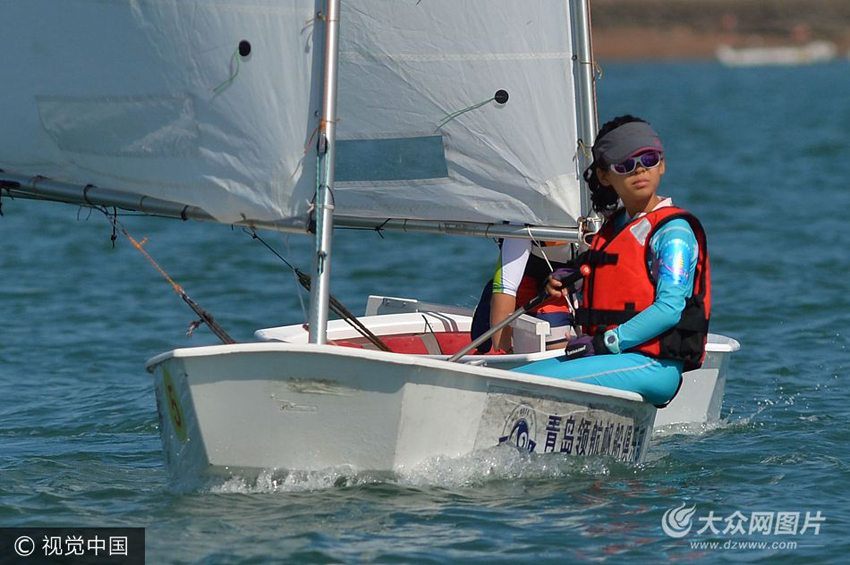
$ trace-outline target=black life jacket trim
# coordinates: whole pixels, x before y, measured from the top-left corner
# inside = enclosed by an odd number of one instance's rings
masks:
[[[576,261],[579,265],[586,264],[590,266],[607,265],[613,265],[618,263],[618,254],[607,253],[607,252],[600,250],[588,250],[579,255]]]

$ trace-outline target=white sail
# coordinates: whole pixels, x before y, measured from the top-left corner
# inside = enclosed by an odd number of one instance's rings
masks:
[[[340,46],[339,121],[337,125],[336,214],[355,216],[478,221],[509,221],[548,226],[573,226],[581,211],[576,160],[577,128],[569,3],[562,0],[426,0],[422,1],[348,0],[342,2]],[[493,100],[440,124],[452,114],[492,98],[501,89],[510,96],[504,105]]]
[[[45,176],[57,181],[137,193],[201,208],[223,222],[293,220],[305,226],[316,184],[316,136],[322,79],[322,27],[313,24],[324,3],[310,0],[31,0],[1,3],[0,18],[6,24],[0,42],[4,83],[0,117],[0,167],[8,173]],[[511,223],[574,228],[580,215],[573,52],[568,1],[559,0],[422,0],[347,0],[342,2],[335,215],[344,217]],[[509,94],[506,104],[491,99],[498,90]],[[247,40],[251,54],[241,56],[236,49]]]
[[[0,167],[8,172],[46,176],[58,181],[130,191],[203,208],[219,220],[305,218],[315,189],[315,155],[310,138],[318,123],[319,92],[315,88],[321,74],[321,37],[313,39],[316,0],[28,0],[1,3],[0,18],[4,23],[0,49],[4,81],[0,117]],[[251,46],[245,57],[236,51],[243,40]]]

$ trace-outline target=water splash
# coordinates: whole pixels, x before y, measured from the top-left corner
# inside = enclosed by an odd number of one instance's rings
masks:
[[[411,486],[438,486],[446,488],[466,487],[479,485],[492,481],[527,479],[558,478],[571,475],[606,476],[611,473],[611,466],[626,467],[626,465],[617,463],[606,457],[592,457],[578,458],[555,454],[541,454],[522,452],[509,446],[502,446],[478,451],[460,457],[438,457],[432,458],[413,468],[399,470],[398,481],[403,484]]]
[[[771,402],[759,403],[754,412],[747,416],[738,417],[731,412],[727,417],[708,422],[698,423],[679,423],[658,427],[653,430],[653,438],[660,439],[678,435],[693,436],[697,436],[708,435],[717,432],[728,430],[738,430],[754,426],[758,423],[754,421],[766,409],[774,403]]]
[[[449,489],[475,487],[492,482],[521,479],[526,480],[542,480],[569,477],[598,478],[612,476],[631,476],[643,467],[615,461],[608,457],[573,457],[555,454],[541,454],[522,452],[509,446],[501,446],[458,457],[442,456],[431,458],[418,465],[393,472],[360,471],[348,465],[315,471],[299,471],[263,470],[258,475],[235,474],[227,478],[210,479],[201,486],[196,485],[192,490],[220,494],[261,494],[307,492],[379,484],[418,488],[436,487]]]
[[[362,485],[386,481],[392,475],[388,473],[360,472],[350,466],[341,466],[315,471],[294,471],[264,470],[255,476],[240,475],[236,474],[228,478],[210,481],[201,490],[217,494],[251,494],[309,492]]]

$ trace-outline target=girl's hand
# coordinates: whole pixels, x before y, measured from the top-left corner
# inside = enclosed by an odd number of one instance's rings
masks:
[[[547,292],[551,297],[555,298],[563,296],[564,288],[558,277],[557,279],[556,276],[557,271],[548,277],[546,283],[545,288]]]
[[[566,267],[555,270],[547,279],[545,288],[548,294],[552,297],[557,297],[566,296],[565,292],[567,289],[561,281],[576,274],[576,269],[574,268]]]

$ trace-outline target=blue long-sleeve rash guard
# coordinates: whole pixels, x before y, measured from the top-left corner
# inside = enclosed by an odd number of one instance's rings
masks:
[[[656,297],[652,305],[628,321],[606,332],[606,336],[613,332],[617,339],[615,353],[621,352],[650,340],[671,328],[680,320],[687,299],[693,292],[695,270],[699,252],[697,240],[688,222],[683,219],[675,219],[666,224],[651,238],[648,268],[656,287]],[[619,219],[618,230],[625,226],[628,220],[623,214]]]

